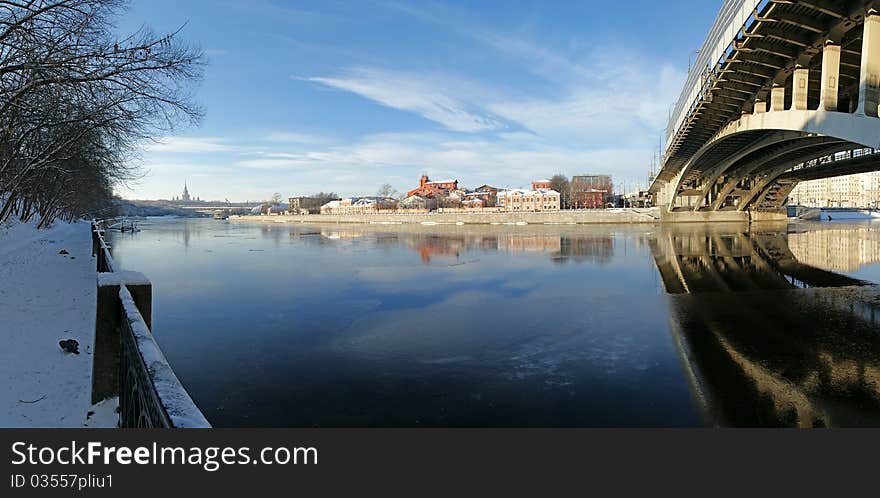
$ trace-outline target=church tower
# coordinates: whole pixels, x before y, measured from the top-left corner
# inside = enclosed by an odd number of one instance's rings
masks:
[[[188,202],[191,200],[188,190],[186,182],[185,183],[185,184],[181,201]]]

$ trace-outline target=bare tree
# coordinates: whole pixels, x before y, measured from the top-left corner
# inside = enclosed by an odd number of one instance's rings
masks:
[[[34,0],[26,1],[0,1],[0,220],[16,215],[24,221],[38,214],[46,225],[57,217],[71,219],[98,211],[112,202],[112,187],[138,178],[138,170],[131,165],[143,143],[172,130],[180,123],[196,124],[203,113],[192,101],[191,84],[200,79],[204,59],[200,50],[182,44],[178,31],[161,37],[146,28],[119,39],[112,31],[115,19],[126,5],[125,0]]]
[[[275,192],[272,196],[271,201],[271,205],[275,206],[281,204],[282,199],[282,195],[278,192]]]
[[[335,193],[331,192],[327,193],[323,192],[318,193],[313,195],[313,198],[317,199],[318,205],[321,206],[331,201],[339,199],[339,196]]]
[[[397,190],[393,188],[392,184],[386,183],[381,185],[377,192],[376,196],[387,198],[396,198],[399,194]]]
[[[560,193],[561,208],[565,209],[570,207],[571,191],[571,186],[568,178],[563,174],[560,173],[553,176],[550,180],[551,188]]]

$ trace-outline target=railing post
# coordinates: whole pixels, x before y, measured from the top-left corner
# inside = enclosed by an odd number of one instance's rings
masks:
[[[121,308],[119,298],[119,285],[102,285],[99,277],[97,288],[97,308],[94,351],[93,353],[92,392],[92,404],[120,395],[121,345],[120,325],[121,321]]]
[[[152,285],[142,274],[135,272],[118,272],[116,273],[99,273],[97,287],[97,308],[95,342],[93,357],[93,371],[92,402],[96,403],[102,400],[120,395],[120,379],[122,351],[121,324],[125,318],[121,309],[119,294],[121,285],[125,285],[132,297],[148,328],[152,327],[151,319],[152,299]]]
[[[100,249],[100,245],[97,225],[94,223],[92,223],[92,228],[91,232],[92,238],[92,255],[93,257],[97,256]]]

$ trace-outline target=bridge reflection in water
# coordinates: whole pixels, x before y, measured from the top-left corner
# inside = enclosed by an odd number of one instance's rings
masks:
[[[800,263],[789,250],[787,229],[783,226],[777,231],[720,230],[707,233],[704,227],[663,230],[651,244],[652,253],[670,298],[671,329],[696,396],[709,425],[823,427],[827,426],[880,425],[880,291],[856,279]]]

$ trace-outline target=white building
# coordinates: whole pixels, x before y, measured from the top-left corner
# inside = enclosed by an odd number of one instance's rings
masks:
[[[546,189],[535,190],[516,189],[510,190],[498,191],[496,205],[506,211],[522,211],[527,212],[550,211],[556,211],[560,210],[560,194],[554,190]]]
[[[321,214],[374,214],[383,211],[392,211],[397,209],[397,202],[395,199],[378,197],[363,197],[361,198],[353,198],[331,201],[321,206],[320,210]]]

